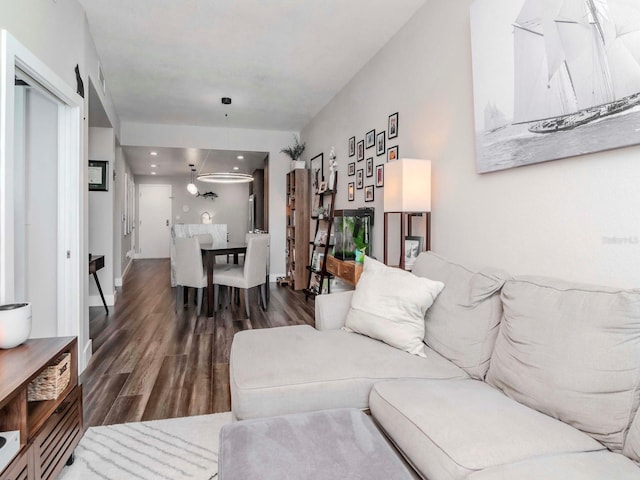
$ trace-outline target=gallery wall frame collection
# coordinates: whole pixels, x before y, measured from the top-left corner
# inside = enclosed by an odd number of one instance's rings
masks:
[[[476,172],[485,173],[639,144],[640,132],[637,128],[640,118],[640,32],[640,2],[576,0],[571,2],[536,2],[532,0],[477,0],[471,4],[470,12],[476,145]]]
[[[374,188],[384,188],[384,164],[375,165],[374,158],[383,156],[383,162],[396,161],[399,157],[399,148],[398,144],[387,147],[387,141],[399,137],[399,111],[388,116],[387,128],[379,131],[372,129],[367,131],[361,139],[357,141],[357,136],[353,136],[348,139],[348,157],[356,157],[355,162],[348,162],[347,169],[348,176],[356,176],[355,181],[347,184],[348,201],[355,201],[355,190],[364,190],[364,202],[374,202]],[[365,160],[365,150],[375,148],[375,156],[367,157],[364,168],[356,169],[356,163]],[[364,186],[364,178],[372,178],[372,184]]]

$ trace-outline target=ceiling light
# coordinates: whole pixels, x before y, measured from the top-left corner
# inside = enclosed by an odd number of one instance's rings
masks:
[[[239,167],[237,166],[235,166],[234,165],[233,170],[237,170],[235,171],[239,170]]]
[[[238,156],[237,157],[238,160],[243,160],[244,158],[244,156],[240,155]]]
[[[151,175],[156,175],[156,173],[154,170],[152,173],[151,171]]]
[[[221,172],[217,173],[211,173],[201,174],[196,178],[200,181],[210,183],[247,183],[253,181],[253,177],[247,174],[226,172]]]
[[[157,164],[151,164],[151,168],[156,168],[157,166]]]
[[[150,154],[152,156],[156,156],[159,154],[155,151],[151,151]]]
[[[194,183],[194,173],[195,171],[194,164],[189,164],[190,168],[191,166],[190,182],[187,186],[187,189],[190,194],[195,195],[198,193],[198,190]]]

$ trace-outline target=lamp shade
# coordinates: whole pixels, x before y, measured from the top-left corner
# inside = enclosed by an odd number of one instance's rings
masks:
[[[385,164],[384,203],[384,212],[431,212],[431,161],[429,160],[403,158],[399,160]]]

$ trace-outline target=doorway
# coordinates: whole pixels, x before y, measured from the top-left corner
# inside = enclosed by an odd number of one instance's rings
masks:
[[[170,228],[172,213],[171,185],[139,184],[139,258],[170,258],[171,233]]]

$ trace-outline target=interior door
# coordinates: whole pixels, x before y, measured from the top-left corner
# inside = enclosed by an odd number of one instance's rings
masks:
[[[139,243],[140,247],[139,254],[140,258],[169,258],[170,254],[170,237],[171,201],[171,185],[157,185],[139,184]]]

